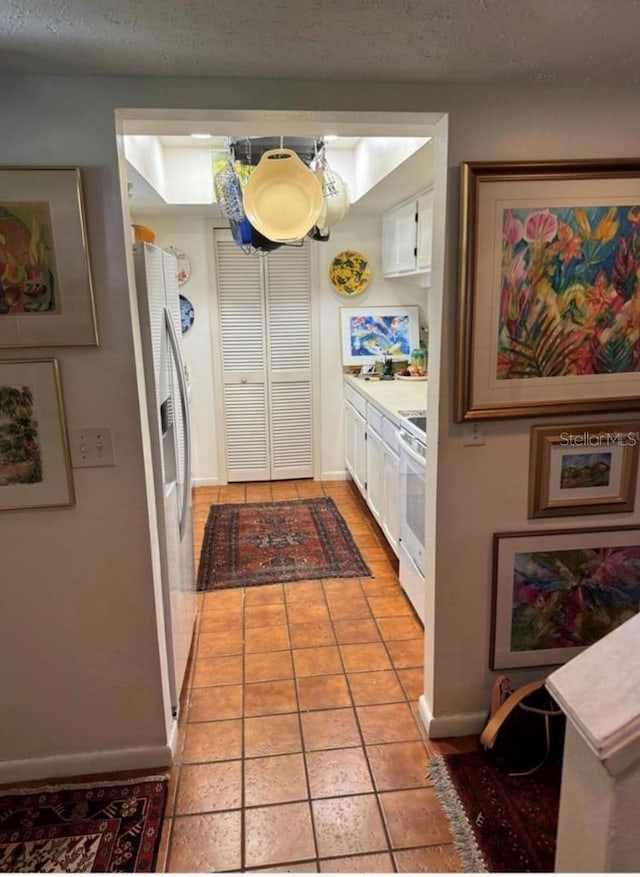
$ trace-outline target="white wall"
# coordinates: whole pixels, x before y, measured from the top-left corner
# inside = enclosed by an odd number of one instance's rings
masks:
[[[1,164],[79,165],[84,169],[88,227],[102,344],[99,349],[59,349],[69,425],[106,424],[114,427],[118,466],[74,472],[78,504],[72,509],[2,514],[0,528],[2,649],[0,701],[4,706],[0,732],[0,757],[4,762],[159,745],[166,739],[166,705],[156,633],[152,542],[146,530],[147,501],[134,340],[129,307],[126,263],[129,235],[122,221],[113,120],[115,107],[188,108],[194,117],[206,109],[314,110],[320,119],[327,106],[340,112],[449,113],[447,226],[436,231],[436,254],[447,232],[446,264],[434,264],[432,294],[444,289],[442,346],[432,338],[431,357],[441,356],[440,406],[429,410],[438,425],[437,508],[434,512],[436,589],[427,619],[426,692],[433,712],[441,715],[485,709],[491,676],[488,667],[492,532],[540,527],[526,521],[526,480],[530,419],[490,424],[485,447],[463,447],[463,427],[452,422],[457,251],[457,168],[460,161],[635,156],[640,142],[640,98],[635,90],[605,90],[591,84],[582,89],[403,85],[347,83],[223,81],[6,76],[0,80],[3,118],[12,120],[0,139]],[[589,525],[638,522],[638,514],[590,516]],[[52,351],[1,351],[4,359]]]

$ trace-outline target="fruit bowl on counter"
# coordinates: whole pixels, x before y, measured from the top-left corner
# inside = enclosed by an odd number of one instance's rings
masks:
[[[411,374],[395,373],[395,380],[416,381],[427,381],[427,374],[422,375],[416,374]]]

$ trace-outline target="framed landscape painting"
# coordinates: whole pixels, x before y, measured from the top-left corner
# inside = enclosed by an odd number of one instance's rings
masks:
[[[0,347],[10,348],[25,347],[95,345],[98,341],[84,218],[80,173],[78,168],[6,168],[0,168]]]
[[[73,505],[74,497],[69,451],[58,363],[54,360],[16,360],[0,362],[0,510],[10,510]]]
[[[531,431],[528,517],[533,518],[572,515],[597,514],[633,511],[637,486],[638,457],[640,446],[640,419],[634,420],[555,426],[533,427]]]
[[[343,365],[362,365],[373,364],[385,355],[395,360],[410,359],[411,350],[419,346],[419,319],[417,306],[402,307],[395,305],[382,307],[354,308],[341,308],[341,317]]]
[[[493,589],[490,669],[501,669],[552,665],[564,663],[636,614],[640,609],[640,526],[618,527],[578,530],[533,531],[495,534],[493,542]]]
[[[636,389],[640,367],[640,160],[507,163],[462,163],[461,168],[461,240],[456,405],[456,421],[571,413],[640,409],[640,395]]]

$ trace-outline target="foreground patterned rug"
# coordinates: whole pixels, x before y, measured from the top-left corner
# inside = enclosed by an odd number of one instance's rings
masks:
[[[205,529],[198,574],[198,590],[255,586],[272,583],[331,578],[367,577],[371,575],[358,550],[345,522],[331,498],[315,497],[307,500],[211,505]]]
[[[78,872],[121,873],[154,872],[167,793],[167,781],[164,776],[148,779],[88,786],[51,786],[35,790],[23,790],[0,793],[0,873]]]
[[[561,764],[551,761],[529,776],[510,776],[496,766],[481,751],[435,757],[429,763],[429,773],[449,821],[454,843],[466,872],[553,872],[554,866],[560,786]]]

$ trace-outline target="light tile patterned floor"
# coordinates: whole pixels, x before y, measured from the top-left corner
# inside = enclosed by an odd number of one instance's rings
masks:
[[[172,773],[158,871],[191,872],[260,870],[300,872],[456,872],[460,869],[446,821],[425,773],[431,753],[476,748],[475,738],[436,742],[425,740],[417,716],[417,699],[422,690],[423,629],[399,586],[395,565],[384,540],[361,500],[347,483],[299,481],[231,485],[194,491],[196,563],[210,504],[302,498],[325,494],[333,497],[374,577],[326,580],[217,591],[199,595],[199,613],[193,655],[183,695],[180,754]]]

